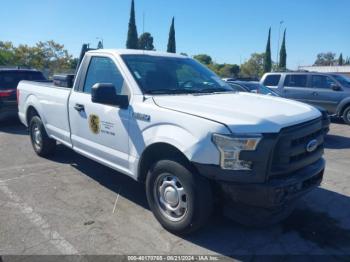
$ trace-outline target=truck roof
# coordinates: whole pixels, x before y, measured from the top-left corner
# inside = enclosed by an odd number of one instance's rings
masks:
[[[164,52],[156,51],[137,50],[131,49],[99,49],[97,50],[88,51],[87,53],[92,54],[97,54],[106,53],[114,55],[142,55],[159,56],[166,57],[185,58],[189,58],[183,55],[176,54]]]

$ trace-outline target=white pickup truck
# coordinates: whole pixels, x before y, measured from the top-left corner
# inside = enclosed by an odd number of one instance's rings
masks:
[[[213,73],[193,59],[183,56],[150,51],[124,50],[100,50],[87,52],[82,61],[75,77],[74,84],[44,83],[23,81],[18,85],[19,116],[22,123],[29,127],[30,136],[35,152],[44,158],[53,152],[57,141],[81,154],[145,184],[147,197],[150,208],[163,227],[174,233],[188,233],[203,225],[211,213],[214,204],[220,204],[227,215],[245,224],[260,225],[277,222],[290,214],[297,199],[321,183],[325,166],[323,158],[324,142],[320,112],[312,106],[276,97],[236,92]]]

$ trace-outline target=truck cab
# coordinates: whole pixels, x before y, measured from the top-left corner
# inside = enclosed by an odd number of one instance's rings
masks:
[[[97,50],[86,53],[75,76],[73,86],[61,85],[59,81],[50,84],[24,81],[19,83],[19,115],[22,122],[28,127],[34,150],[40,156],[48,156],[54,152],[57,141],[81,154],[145,184],[147,198],[150,208],[163,227],[174,233],[189,233],[203,225],[210,216],[213,206],[219,203],[230,217],[245,224],[256,224],[274,223],[288,216],[293,208],[295,201],[321,183],[325,165],[323,158],[324,141],[321,114],[312,106],[275,97],[236,92],[211,71],[191,58],[179,55],[150,51],[126,50]]]

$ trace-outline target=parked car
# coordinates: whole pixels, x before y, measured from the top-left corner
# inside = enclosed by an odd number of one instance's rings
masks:
[[[242,92],[251,92],[259,94],[268,95],[270,95],[280,97],[280,95],[263,85],[258,82],[252,81],[227,81],[235,91]],[[321,112],[322,116],[322,120],[324,132],[326,134],[329,132],[330,128],[330,118],[328,114],[327,110],[319,106],[318,106],[313,105]]]
[[[279,96],[277,93],[259,83],[260,82],[252,81],[227,81],[236,91],[245,92],[249,92],[266,95]]]
[[[350,125],[350,79],[340,74],[329,74],[309,72],[287,72],[285,73],[268,73],[263,76],[261,80],[262,84],[272,89],[283,97],[293,99],[321,107],[327,110],[330,115],[334,115],[343,118],[346,123]]]
[[[293,209],[296,200],[319,185],[323,178],[325,163],[323,158],[324,142],[320,112],[312,106],[275,97],[236,92],[211,71],[193,59],[180,55],[150,51],[130,50],[99,50],[87,52],[77,72],[73,86],[65,85],[58,87],[53,84],[21,81],[19,85],[19,114],[21,122],[29,127],[30,138],[35,152],[40,156],[47,156],[54,152],[57,141],[83,155],[144,183],[150,209],[165,229],[177,233],[187,233],[199,228],[210,216],[214,203],[223,205],[226,214],[244,224],[257,225],[275,223],[287,217]]]
[[[0,120],[4,120],[4,119],[13,117],[17,117],[18,113],[17,100],[16,95],[16,91],[18,83],[22,80],[34,80],[38,81],[42,80],[46,80],[42,73],[36,70],[22,69],[13,69],[15,68],[10,69],[0,68]]]

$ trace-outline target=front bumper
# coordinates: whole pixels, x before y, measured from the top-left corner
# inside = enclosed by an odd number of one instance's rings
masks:
[[[226,204],[234,203],[245,204],[251,206],[265,208],[274,208],[285,205],[287,203],[300,197],[321,184],[325,166],[325,162],[323,157],[316,162],[286,176],[281,176],[278,178],[274,178],[264,183],[239,183],[220,180],[216,180],[216,184],[218,185],[219,192]]]

